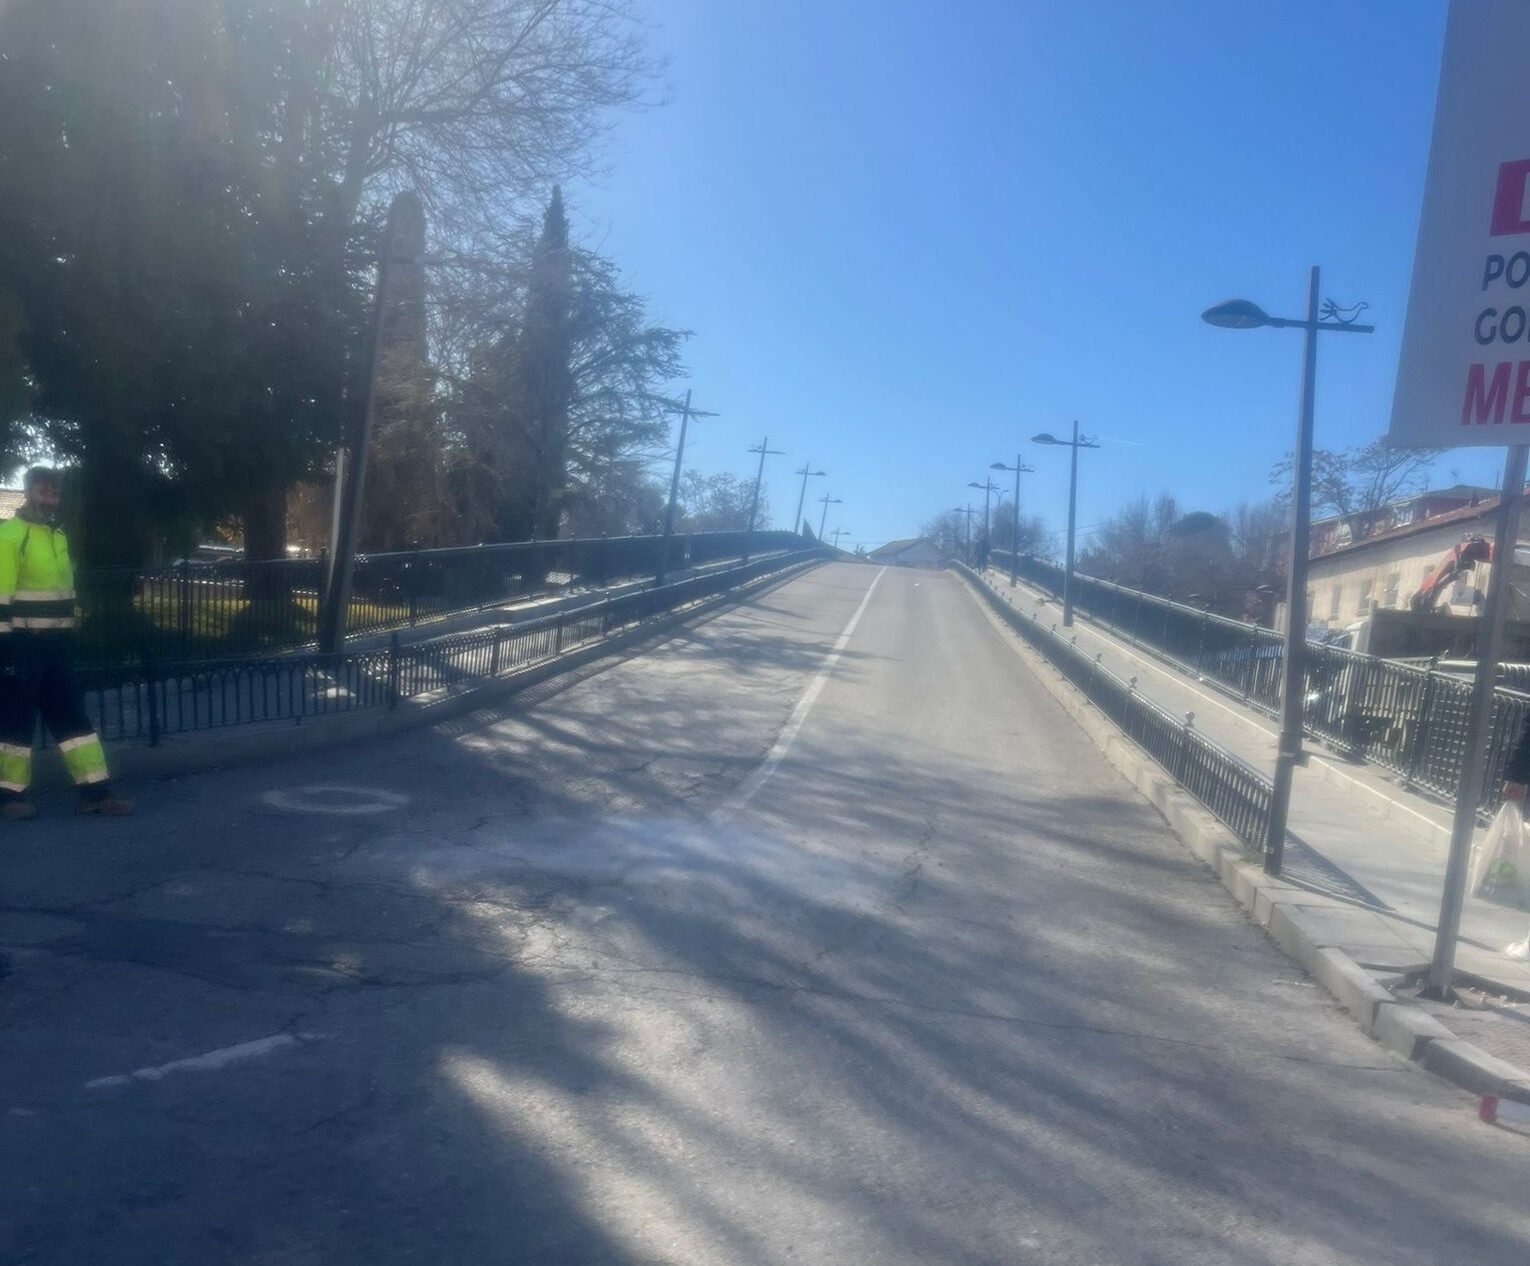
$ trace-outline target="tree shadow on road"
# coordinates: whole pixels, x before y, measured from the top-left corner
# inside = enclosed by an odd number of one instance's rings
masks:
[[[29,1182],[15,1199],[11,1258],[21,1261],[369,1263],[1186,1262],[1525,1262],[1530,1235],[1483,1155],[1443,1128],[1458,1101],[1338,1023],[1222,890],[1075,733],[1022,727],[1018,763],[916,736],[804,730],[781,773],[743,810],[728,809],[759,757],[739,736],[775,733],[824,649],[704,627],[677,639],[658,678],[608,673],[586,690],[550,688],[507,720],[438,728],[326,759],[325,782],[408,789],[408,808],[363,819],[272,809],[258,794],[283,771],[233,771],[170,793],[126,858],[71,824],[15,855],[6,900],[11,910],[57,920],[0,995],[8,1052],[28,1062],[26,1116],[4,1119]],[[209,1047],[277,1031],[302,1040],[235,1073],[177,1075],[103,1094],[79,1089],[91,1071],[69,1025],[120,1033],[128,1069],[184,1055],[189,1032]],[[723,698],[698,673],[720,656],[750,688]],[[850,681],[875,661],[847,657],[835,673]]]

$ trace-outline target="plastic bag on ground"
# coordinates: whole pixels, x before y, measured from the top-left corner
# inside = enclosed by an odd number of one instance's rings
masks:
[[[1474,843],[1468,877],[1469,890],[1473,895],[1511,905],[1523,905],[1530,885],[1530,842],[1526,838],[1526,828],[1519,805],[1506,800],[1483,838]]]

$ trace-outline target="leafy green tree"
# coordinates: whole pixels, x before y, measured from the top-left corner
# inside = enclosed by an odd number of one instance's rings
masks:
[[[40,0],[6,0],[0,17],[0,311],[20,311],[9,345],[0,338],[0,457],[14,464],[39,445],[80,466],[84,554],[92,561],[138,562],[157,543],[237,514],[251,558],[282,555],[289,487],[322,472],[359,399],[375,237],[393,192],[413,186],[430,210],[435,260],[496,261],[534,193],[553,179],[590,170],[606,109],[635,101],[648,75],[638,27],[618,0]],[[420,405],[410,426],[381,432],[400,466],[434,446],[432,408]],[[450,316],[428,332],[436,355]],[[403,525],[400,540],[427,529]]]

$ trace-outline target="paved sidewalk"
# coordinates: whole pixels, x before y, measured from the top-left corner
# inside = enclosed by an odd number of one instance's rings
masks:
[[[1309,767],[1297,770],[1290,814],[1285,878],[1343,906],[1344,949],[1363,966],[1386,970],[1426,963],[1431,955],[1450,829],[1450,810],[1394,784],[1374,767],[1353,764],[1320,748],[1312,749]],[[1196,729],[1255,768],[1268,772],[1274,765],[1277,731],[1275,723],[1212,685],[1204,683],[1080,616],[1073,627],[1078,646],[1119,677],[1136,677],[1139,692],[1175,715],[1193,712]],[[1501,950],[1530,931],[1530,913],[1469,897],[1464,915],[1457,962],[1461,970],[1530,994],[1530,964],[1506,958]],[[1038,613],[1044,626],[1060,625],[1061,610],[1045,593],[1022,583],[1011,589],[1006,573],[990,568],[984,578],[1022,614]],[[1515,1024],[1503,1040],[1521,1061],[1530,1051],[1530,1024]]]

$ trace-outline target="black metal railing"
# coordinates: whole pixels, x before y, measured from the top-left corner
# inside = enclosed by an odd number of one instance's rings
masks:
[[[82,568],[75,580],[80,597],[80,655],[83,663],[110,666],[147,659],[170,660],[215,659],[301,649],[315,642],[327,564],[321,558],[267,561],[187,561],[158,569]],[[346,627],[355,635],[382,633],[529,597],[611,585],[657,575],[664,541],[659,535],[508,543],[358,556]],[[746,540],[744,532],[678,534],[670,538],[667,572],[743,557]],[[803,539],[789,532],[756,532],[751,547],[757,555],[801,548]]]
[[[611,597],[520,622],[405,644],[395,632],[386,646],[334,654],[300,653],[271,657],[165,661],[152,658],[132,668],[99,668],[83,671],[87,706],[104,739],[158,742],[167,735],[265,722],[294,722],[452,694],[604,639],[665,613],[675,611],[822,557],[821,549],[776,554],[742,565],[709,571],[676,582]]]
[[[990,607],[1093,701],[1108,718],[1173,777],[1178,784],[1224,823],[1253,855],[1262,854],[1268,822],[1272,789],[1270,780],[1195,730],[1192,714],[1179,719],[1136,691],[1134,678],[1125,682],[1103,667],[1098,657],[1090,657],[1037,612],[1027,616],[1000,598],[976,573],[960,564],[953,564],[971,581]]]
[[[1454,801],[1462,772],[1471,680],[1462,670],[1448,671],[1435,662],[1400,662],[1308,641],[1304,678],[1304,728],[1351,759],[1371,762],[1400,774],[1403,784]],[[1270,714],[1279,708],[1283,636],[1274,630],[1242,622],[1076,572],[1074,588],[1075,610],[1081,615]],[[1526,674],[1520,666],[1505,666],[1495,693],[1488,754],[1475,790],[1479,809],[1489,813],[1497,809],[1505,765],[1530,713]],[[1060,596],[1064,569],[1023,555],[1016,571],[1026,582]]]

